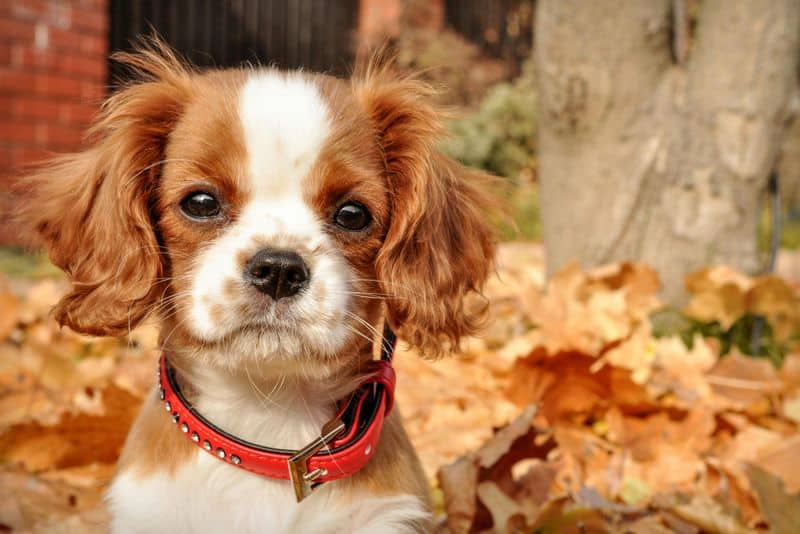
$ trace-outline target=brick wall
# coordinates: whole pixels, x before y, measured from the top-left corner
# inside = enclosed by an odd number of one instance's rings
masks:
[[[8,191],[11,179],[28,165],[49,154],[74,150],[80,147],[82,135],[101,102],[105,92],[107,71],[108,21],[107,0],[0,0],[0,243],[18,242],[19,238],[7,220],[12,207]]]

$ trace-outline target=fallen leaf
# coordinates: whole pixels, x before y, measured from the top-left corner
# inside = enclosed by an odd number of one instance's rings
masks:
[[[791,396],[784,398],[782,405],[782,414],[788,419],[800,425],[800,391],[797,391]]]
[[[19,311],[19,321],[25,324],[30,324],[42,319],[49,317],[52,309],[64,293],[63,284],[59,283],[52,279],[45,279],[33,285],[27,292]]]
[[[800,434],[795,434],[775,441],[758,449],[757,456],[752,460],[754,464],[780,478],[788,493],[794,494],[800,492],[800,456]]]
[[[632,381],[629,371],[607,365],[594,373],[592,369],[597,360],[579,353],[561,353],[551,356],[539,349],[529,356],[518,360],[513,370],[508,390],[508,397],[518,405],[539,404],[541,415],[551,424],[566,419],[574,420],[591,418],[602,413],[613,404],[634,410],[648,404],[650,400],[644,388]]]
[[[647,484],[636,478],[627,478],[623,480],[622,487],[619,493],[621,500],[627,504],[634,505],[646,501],[651,494],[651,490]]]
[[[10,463],[25,466],[29,471],[36,472],[54,468],[64,468],[83,465],[94,462],[113,463],[117,458],[129,428],[138,411],[141,400],[118,388],[111,386],[102,392],[104,405],[103,415],[71,414],[65,415],[58,424],[51,426],[44,426],[38,423],[31,423],[12,426],[0,436],[0,456]]]
[[[766,317],[776,334],[776,340],[787,341],[794,334],[800,331],[800,300],[790,285],[785,281],[774,276],[761,276],[756,279],[754,285],[748,292],[748,311]]]
[[[688,502],[675,505],[669,510],[679,517],[709,532],[717,532],[721,534],[745,534],[751,532],[739,520],[724,510],[722,506],[707,495],[701,494],[694,494]]]
[[[756,466],[748,466],[747,473],[760,502],[763,512],[769,523],[770,531],[775,534],[796,534],[800,519],[800,494],[789,495],[779,478]]]
[[[685,308],[683,313],[702,322],[718,321],[723,328],[727,329],[747,311],[746,294],[739,286],[732,283],[727,283],[719,287],[694,294]]]
[[[746,409],[757,404],[782,388],[774,367],[768,360],[751,358],[743,356],[734,350],[732,353],[725,357],[720,359],[707,375],[707,379],[714,393],[731,406],[741,409]]]
[[[10,291],[6,278],[0,273],[0,343],[8,338],[16,326],[19,306],[18,298]]]
[[[650,515],[625,524],[623,532],[635,534],[674,534],[676,531],[668,527],[660,515]]]
[[[654,360],[652,374],[648,383],[648,389],[655,396],[659,396],[669,393],[673,394],[686,408],[700,401],[707,401],[713,391],[706,377],[708,371],[717,363],[718,355],[704,339],[698,335],[694,340],[692,348],[688,349],[681,339],[676,336],[660,338],[653,341]]]
[[[442,467],[438,473],[439,485],[444,493],[448,527],[454,533],[468,532],[475,529],[488,528],[492,526],[492,513],[479,498],[478,489],[481,483],[490,481],[507,496],[524,494],[526,490],[523,481],[514,478],[512,471],[513,466],[522,460],[532,458],[543,459],[554,445],[548,434],[533,426],[533,419],[536,413],[536,407],[532,406],[524,410],[520,416],[507,426],[498,432],[478,450],[459,459],[452,464]],[[507,521],[515,514],[503,515],[508,511],[507,502],[499,502],[499,496],[493,495],[498,498],[498,502],[491,501],[499,507],[495,514]],[[494,488],[482,490],[491,494]],[[494,528],[501,530],[505,528],[495,524]]]
[[[492,523],[496,532],[510,532],[509,523],[515,516],[525,516],[523,510],[517,502],[507,495],[492,481],[484,481],[479,484],[477,488],[477,493],[478,497],[491,515],[492,519]]]
[[[476,520],[477,510],[477,504],[476,499],[478,483],[479,467],[472,457],[464,457],[451,464],[441,468],[438,474],[438,481],[444,495],[444,506],[447,516],[447,524],[451,533],[458,534],[469,532]]]

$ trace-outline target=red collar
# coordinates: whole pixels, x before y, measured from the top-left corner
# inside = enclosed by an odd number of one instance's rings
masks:
[[[245,441],[222,430],[203,417],[184,397],[177,383],[173,369],[168,364],[166,354],[162,354],[159,364],[159,396],[173,421],[189,440],[226,463],[266,477],[292,481],[298,502],[308,496],[314,488],[320,484],[353,475],[365,466],[375,452],[384,419],[392,409],[395,379],[395,374],[391,361],[396,341],[395,335],[387,325],[384,332],[381,360],[369,362],[374,370],[342,406],[336,416],[322,428],[320,436],[299,451],[270,448]]]

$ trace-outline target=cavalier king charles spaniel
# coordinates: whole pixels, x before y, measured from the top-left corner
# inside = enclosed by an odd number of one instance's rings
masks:
[[[199,72],[156,40],[116,57],[135,73],[135,80],[110,96],[90,131],[85,151],[54,158],[25,180],[30,196],[23,215],[37,231],[53,260],[72,280],[72,289],[55,307],[56,320],[76,331],[96,335],[124,335],[150,315],[161,323],[161,355],[154,386],[128,436],[107,498],[115,533],[280,532],[418,532],[432,528],[427,480],[392,403],[394,376],[390,361],[396,335],[424,356],[435,357],[455,349],[463,337],[474,333],[485,316],[485,303],[467,296],[479,293],[493,263],[494,239],[487,213],[489,177],[463,167],[436,150],[443,131],[430,86],[412,76],[397,73],[384,61],[365,62],[348,81],[321,74],[256,67]]]

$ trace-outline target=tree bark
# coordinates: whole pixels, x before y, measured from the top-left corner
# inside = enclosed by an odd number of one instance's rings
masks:
[[[728,264],[752,274],[761,268],[756,232],[762,194],[779,149],[787,121],[800,58],[800,3],[796,0],[703,0],[696,36],[686,58],[685,43],[673,48],[672,35],[684,35],[671,0],[538,0],[534,47],[540,103],[539,175],[548,269],[549,273],[576,259],[585,266],[630,259],[645,261],[658,270],[664,284],[663,297],[672,304],[682,301],[684,275],[708,264]]]
[[[779,186],[782,205],[784,209],[793,207],[800,210],[800,117],[798,113],[800,109],[800,88],[797,88],[791,100],[793,116],[784,140],[779,159],[778,169],[780,182]]]

